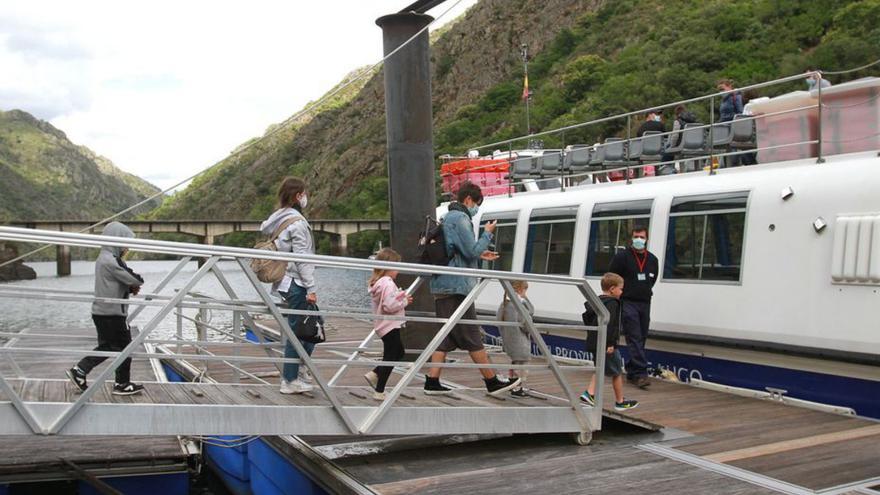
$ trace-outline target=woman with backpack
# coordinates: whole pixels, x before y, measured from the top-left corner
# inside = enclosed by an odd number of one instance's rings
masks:
[[[287,177],[282,182],[278,191],[278,208],[261,226],[261,232],[272,239],[278,251],[299,254],[314,254],[314,244],[309,223],[301,212],[307,205],[308,200],[305,182],[301,178]],[[315,304],[318,296],[315,291],[314,264],[302,262],[290,262],[287,266],[283,278],[273,284],[272,290],[278,292],[284,299],[291,310],[303,307],[308,303]],[[282,373],[280,391],[283,395],[307,392],[313,389],[311,376],[306,368],[300,368],[299,364],[284,363]],[[293,331],[302,323],[304,316],[291,314],[287,316],[289,325]],[[285,346],[284,358],[297,359],[299,355],[293,345],[288,341]],[[315,347],[314,343],[299,339],[306,352],[311,355]]]

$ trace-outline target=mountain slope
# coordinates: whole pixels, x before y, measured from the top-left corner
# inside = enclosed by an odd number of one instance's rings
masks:
[[[843,1],[709,0],[664,1],[660,0],[482,0],[432,44],[432,82],[436,154],[461,154],[471,146],[524,134],[525,114],[520,95],[522,91],[520,43],[527,42],[533,57],[530,64],[530,85],[534,92],[531,108],[531,128],[537,131],[709,93],[718,77],[733,77],[741,85],[796,73],[812,65],[831,70],[856,66],[876,58],[880,39],[880,0]],[[309,214],[319,217],[387,217],[387,196],[383,76],[379,72],[354,94],[297,127],[257,141],[254,147],[214,167],[156,211],[161,218],[264,217],[273,209],[275,188],[284,175],[302,175],[311,187]],[[593,142],[599,137],[626,133],[622,121],[568,133],[564,142]],[[563,136],[547,138],[547,146],[563,145]],[[775,93],[803,88],[800,83],[774,89]],[[692,108],[699,117],[708,113],[708,108]]]
[[[285,175],[302,175],[310,185],[310,215],[321,217],[387,217],[387,195],[383,74],[378,72],[344,102],[317,115],[301,127],[284,132],[283,139],[261,139],[251,150],[222,162],[169,200],[155,214],[161,218],[262,217],[273,209],[275,188]],[[458,107],[474,102],[495,83],[516,73],[519,45],[525,41],[538,52],[554,37],[558,29],[574,23],[578,13],[589,11],[599,2],[593,0],[482,0],[459,21],[444,31],[432,45],[432,81],[435,125],[440,125],[450,119]]]
[[[156,187],[141,179],[118,169],[107,159],[82,146],[71,143],[63,132],[23,111],[13,110],[0,113],[0,220],[75,219],[96,219],[117,212],[158,192]],[[157,206],[162,200],[156,199],[138,211],[145,212]]]

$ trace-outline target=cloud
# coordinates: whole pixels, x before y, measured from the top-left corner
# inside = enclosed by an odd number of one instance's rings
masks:
[[[65,114],[88,109],[92,102],[92,95],[90,78],[92,53],[86,46],[77,40],[74,32],[63,27],[40,23],[35,19],[21,19],[6,15],[0,17],[0,63],[4,73],[0,77],[0,108],[9,109],[15,108],[27,111],[44,120],[49,120]]]
[[[333,87],[351,70],[378,61],[382,53],[380,30],[373,21],[412,1],[365,2],[360,0],[326,0],[322,2],[280,2],[260,0],[248,3],[200,0],[186,1],[158,0],[145,9],[132,9],[127,3],[110,0],[71,2],[67,0],[32,0],[0,3],[0,109],[20,108],[48,121],[66,133],[71,140],[111,159],[119,168],[151,180],[159,186],[169,186],[217,162],[244,141],[263,134],[268,125],[280,122]],[[465,0],[461,6],[472,5],[477,0]],[[443,3],[433,15],[448,8]]]

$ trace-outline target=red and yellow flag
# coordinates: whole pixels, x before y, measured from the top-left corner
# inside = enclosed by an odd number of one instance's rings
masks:
[[[529,97],[528,76],[527,73],[524,78],[524,83],[522,96],[522,100],[527,100]]]

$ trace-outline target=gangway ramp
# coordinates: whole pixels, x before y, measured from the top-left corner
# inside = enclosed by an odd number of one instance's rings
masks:
[[[573,432],[583,444],[601,427],[601,410],[581,407],[575,384],[569,383],[563,366],[540,339],[539,329],[512,290],[512,280],[568,286],[581,293],[600,316],[600,325],[591,328],[576,324],[553,326],[599,332],[597,346],[604,346],[607,311],[584,279],[549,275],[524,274],[265,251],[250,249],[0,227],[0,239],[98,248],[109,246],[181,256],[180,264],[149,292],[130,299],[96,298],[93,294],[49,289],[31,290],[13,286],[0,286],[0,297],[22,297],[91,303],[96,300],[133,306],[131,322],[139,331],[123,352],[83,351],[27,342],[52,342],[52,333],[31,332],[20,337],[14,345],[0,349],[0,354],[11,362],[63,355],[73,361],[84,355],[107,356],[109,365],[90,376],[90,385],[81,395],[65,380],[18,374],[0,374],[0,434],[87,435],[383,435],[486,433]],[[365,271],[379,268],[417,275],[410,292],[433,274],[457,275],[475,279],[474,287],[451,317],[442,319],[429,316],[384,317],[432,323],[439,329],[413,362],[383,363],[397,367],[402,373],[380,402],[364,395],[363,389],[338,381],[348,371],[362,374],[376,365],[376,361],[360,359],[364,351],[379,340],[372,334],[359,343],[335,347],[336,356],[307,356],[287,322],[288,314],[375,318],[366,308],[323,308],[319,311],[281,308],[250,268],[250,260],[259,258]],[[429,359],[442,340],[458,322],[516,326],[531,334],[542,354],[533,363],[513,368],[550,374],[564,392],[560,399],[530,398],[515,401],[489,397],[483,387],[456,390],[452,398],[422,395],[418,376],[431,367],[468,369],[476,375],[478,368],[510,369],[508,364],[478,365],[468,362],[429,363]],[[118,365],[128,357],[139,359],[174,359],[221,362],[241,370],[241,363],[268,363],[279,369],[284,363],[298,363],[313,373],[316,387],[312,394],[280,395],[277,381],[242,385],[238,383],[196,383],[192,384],[146,383],[144,394],[122,397],[112,395],[106,381]],[[234,333],[221,329],[208,339],[204,322],[197,324],[197,332],[180,332],[171,339],[152,336],[160,321],[194,309],[231,312],[235,328],[252,324],[254,315],[264,315],[275,323],[301,357],[292,360],[279,356],[277,344],[267,341],[249,342]],[[467,309],[490,284],[508,294],[524,323],[463,319]],[[237,295],[218,264],[221,259],[234,260],[247,278],[258,297],[248,300]],[[225,299],[199,297],[200,282],[213,277],[226,291]],[[195,257],[205,259],[195,274],[181,275],[180,267]],[[175,350],[170,354],[139,350],[142,345],[162,345]],[[184,284],[176,291],[163,290],[177,276]],[[154,314],[139,319],[140,307],[154,306]],[[595,363],[599,374],[603,371],[604,352]],[[210,344],[212,352],[203,351]]]

